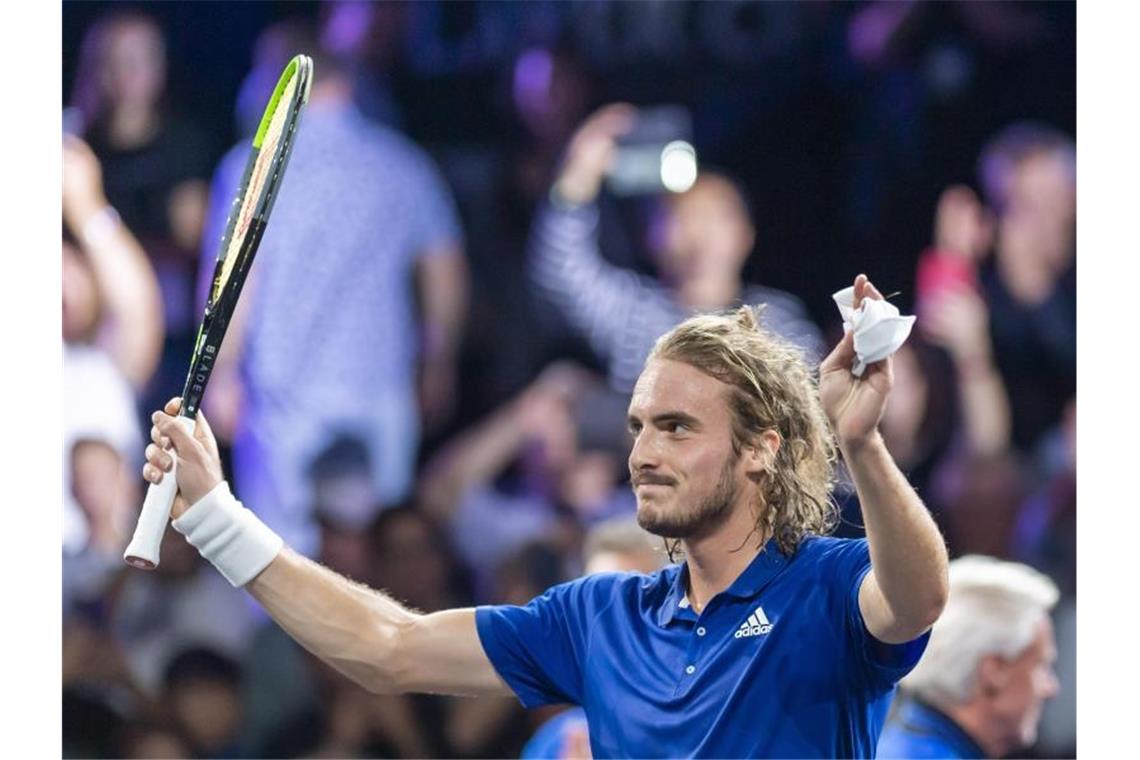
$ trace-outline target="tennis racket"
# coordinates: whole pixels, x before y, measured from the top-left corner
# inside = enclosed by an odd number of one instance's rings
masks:
[[[312,60],[299,54],[291,60],[280,77],[255,135],[239,191],[232,205],[217,257],[212,284],[183,391],[178,421],[192,432],[204,391],[248,272],[263,235],[293,147],[302,110],[308,99],[312,75]],[[176,457],[174,466],[159,484],[150,484],[133,537],[124,554],[124,560],[133,567],[150,570],[158,566],[160,546],[177,490]]]

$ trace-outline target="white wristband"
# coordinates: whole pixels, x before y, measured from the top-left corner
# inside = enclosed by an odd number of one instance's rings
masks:
[[[226,481],[222,481],[204,497],[189,508],[178,518],[172,521],[173,527],[185,536],[204,558],[211,562],[234,587],[240,587],[254,578],[274,559],[284,545],[283,539],[275,533],[233,496]]]

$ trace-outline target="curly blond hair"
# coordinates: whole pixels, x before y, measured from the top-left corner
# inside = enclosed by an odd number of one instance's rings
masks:
[[[834,438],[819,398],[817,377],[811,370],[801,350],[762,327],[760,317],[763,307],[743,306],[733,311],[693,316],[657,340],[649,358],[683,362],[729,386],[727,401],[733,417],[732,442],[736,455],[762,431],[775,430],[781,441],[772,467],[762,475],[757,528],[761,535],[774,536],[782,553],[792,555],[805,536],[831,533],[838,523],[838,509],[831,496],[836,449]]]

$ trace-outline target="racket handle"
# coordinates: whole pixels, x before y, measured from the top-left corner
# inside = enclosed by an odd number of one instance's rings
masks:
[[[161,482],[150,484],[139,516],[134,534],[123,556],[126,564],[139,569],[154,570],[159,564],[161,543],[170,515],[174,499],[177,493],[177,456],[171,451],[173,465],[170,471],[165,473]],[[176,420],[192,434],[194,427],[194,419],[180,416]]]

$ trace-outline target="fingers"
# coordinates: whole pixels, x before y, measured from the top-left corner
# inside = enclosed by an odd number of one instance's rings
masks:
[[[874,286],[866,275],[861,273],[856,278],[854,284],[854,309],[861,308],[864,298],[870,298],[874,300],[885,300],[880,291]]]
[[[152,441],[162,449],[170,450],[171,442],[168,436],[164,435],[157,425],[151,426],[150,436]],[[168,401],[164,406],[164,410],[167,415],[174,416],[178,413],[181,408],[181,397],[175,396]],[[202,417],[199,413],[199,421]],[[152,422],[155,417],[152,416]]]
[[[618,134],[627,130],[632,126],[637,114],[637,108],[629,103],[620,102],[610,104],[601,108],[589,119],[589,123],[594,127],[608,134]]]
[[[827,357],[823,361],[820,366],[820,375],[839,369],[850,371],[856,356],[854,346],[854,331],[847,331],[842,339]]]
[[[144,479],[151,483],[156,484],[160,483],[167,471],[164,469],[152,463],[148,459],[147,463],[143,466],[142,472]]]
[[[855,278],[853,292],[854,297],[853,306],[856,310],[860,308],[865,294],[865,290],[868,279],[866,275],[861,273]]]
[[[153,443],[158,445],[161,449],[170,449],[170,442],[169,438],[163,435],[157,426],[152,426],[150,432],[150,436]]]
[[[161,412],[155,412],[152,416],[152,421],[160,434],[168,439],[175,452],[181,455],[189,453],[198,444],[193,435],[180,424],[175,417]]]
[[[153,466],[158,468],[165,472],[169,472],[173,466],[174,460],[172,456],[168,453],[152,443],[147,446],[145,452],[147,462]]]
[[[213,447],[215,438],[211,428],[203,412],[199,410],[196,415],[196,427],[195,434],[198,439],[210,443]]]

